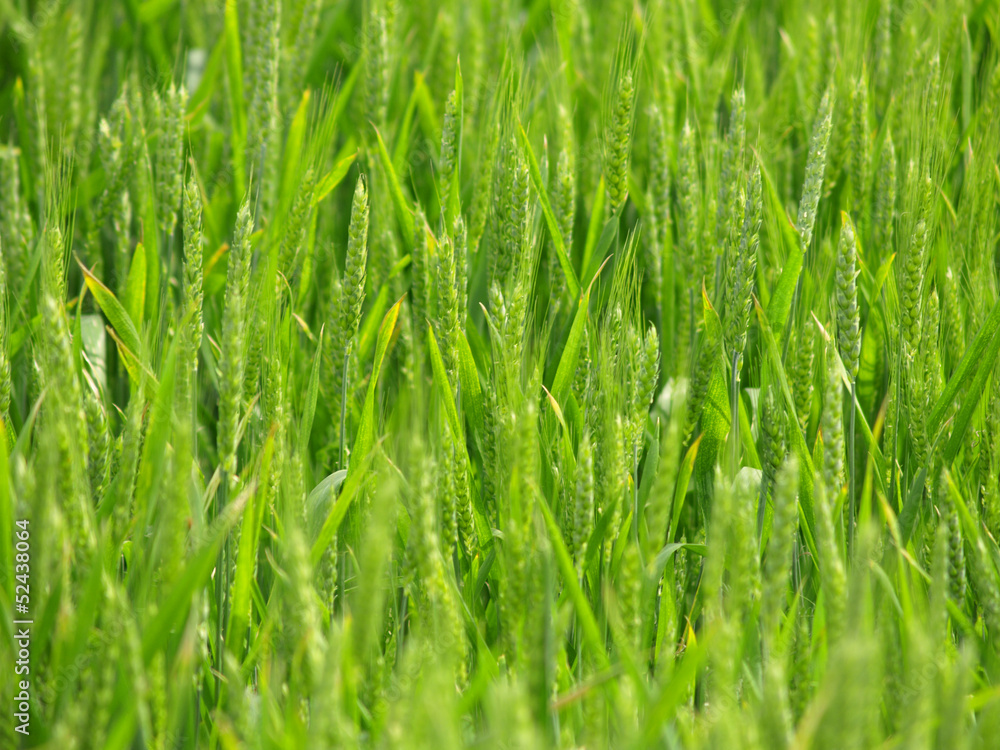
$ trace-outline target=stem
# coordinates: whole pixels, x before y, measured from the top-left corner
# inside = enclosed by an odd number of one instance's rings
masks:
[[[638,446],[633,446],[633,516],[634,538],[636,544],[639,551],[640,559],[642,562],[642,552],[640,544],[639,525],[639,506],[638,467],[639,451]]]
[[[228,541],[228,536],[218,554],[215,576],[216,619],[215,660],[215,699],[217,707],[221,705],[221,676],[223,668],[223,637],[225,600],[228,594]],[[216,518],[227,503],[229,477],[228,472],[222,471],[220,486],[216,499]]]
[[[766,500],[769,488],[769,479],[762,471],[762,476],[757,511],[756,528],[759,548],[762,543],[762,536],[766,505]]]
[[[856,478],[855,455],[855,431],[856,409],[856,389],[857,385],[855,376],[852,380],[850,391],[850,429],[847,437],[848,459],[849,496],[848,531],[848,555],[849,559],[853,548],[855,524],[855,490]]]
[[[731,387],[731,402],[732,414],[731,418],[732,454],[732,465],[731,470],[732,478],[735,479],[738,464],[739,444],[739,413],[738,409],[739,387],[739,367],[740,353],[734,351],[732,362]]]
[[[346,425],[347,376],[347,370],[351,347],[350,340],[345,348],[342,370],[342,381],[339,438],[339,457],[338,468],[344,468],[345,439]]]

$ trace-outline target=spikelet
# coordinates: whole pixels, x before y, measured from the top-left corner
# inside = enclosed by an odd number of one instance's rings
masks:
[[[776,476],[773,498],[773,513],[772,530],[764,563],[762,584],[761,615],[764,627],[765,641],[769,647],[773,647],[785,608],[793,549],[793,541],[797,533],[798,509],[797,501],[798,479],[798,461],[793,453],[782,462]]]
[[[893,10],[893,0],[879,0],[875,31],[875,84],[877,101],[876,105],[880,112],[884,112],[888,104],[892,62],[893,22],[892,16]]]
[[[157,213],[161,233],[168,235],[173,232],[181,199],[183,183],[183,171],[182,164],[184,140],[184,117],[187,106],[187,91],[183,85],[179,88],[171,82],[164,103],[163,118],[160,129],[160,139],[157,145],[156,158],[156,195],[158,200]]]
[[[837,347],[839,355],[852,380],[856,380],[860,363],[861,343],[860,320],[857,295],[858,255],[855,229],[852,220],[846,213],[842,213],[842,228],[837,257],[835,277],[837,322]]]
[[[69,325],[63,305],[47,294],[41,302],[44,322],[41,357],[42,375],[46,389],[45,416],[49,426],[46,436],[53,441],[53,459],[59,462],[58,476],[55,480],[60,509],[67,521],[72,557],[76,560],[87,559],[96,543],[92,503],[89,492],[87,420],[81,388],[73,362]]]
[[[248,197],[238,212],[234,241],[229,254],[222,332],[222,355],[220,361],[221,375],[220,379],[218,447],[220,462],[230,481],[234,483],[237,464],[236,456],[245,367],[246,323],[251,254],[251,236],[253,224]]]
[[[60,301],[66,299],[66,244],[63,229],[58,223],[54,223],[50,217],[48,226],[44,230],[41,240],[44,244],[44,254],[42,258],[43,272],[42,286],[45,292]]]
[[[880,259],[888,257],[893,250],[896,191],[896,153],[890,130],[886,135],[881,155],[874,200],[873,231],[875,257]]]
[[[365,103],[366,117],[381,129],[387,121],[387,115],[392,71],[390,67],[390,32],[389,21],[386,11],[379,7],[379,3],[373,2],[369,5],[369,11],[365,20],[363,53],[365,64]]]
[[[776,479],[778,470],[785,458],[786,447],[785,428],[785,418],[781,407],[775,394],[775,386],[767,390],[763,400],[760,425],[762,449],[761,453],[763,491],[769,491]],[[758,527],[764,518],[760,516],[758,520]],[[766,494],[761,496],[766,498]]]
[[[838,642],[845,630],[846,574],[837,541],[831,507],[831,495],[828,482],[824,479],[816,482],[814,504],[816,523],[816,541],[820,556],[820,575],[825,602],[828,640],[832,644]]]
[[[698,353],[691,380],[689,403],[686,425],[684,432],[686,442],[690,438],[699,419],[707,392],[712,370],[719,356],[720,343],[713,327],[705,327],[704,336],[699,343]]]
[[[3,262],[6,266],[7,282],[13,288],[18,288],[27,270],[29,259],[29,249],[34,239],[34,225],[26,204],[21,194],[21,184],[19,158],[19,151],[13,147],[0,147],[0,235],[3,241]]]
[[[429,615],[427,625],[430,629],[428,634],[437,640],[441,656],[446,654],[457,661],[457,669],[461,674],[465,668],[465,641],[454,588],[447,582],[445,565],[440,552],[439,537],[435,523],[434,490],[436,473],[434,463],[427,457],[418,459],[417,476],[413,482],[415,490],[411,512],[414,532],[411,536],[412,554],[429,607]]]
[[[815,354],[815,327],[811,319],[807,319],[801,329],[797,329],[794,338],[794,344],[791,349],[792,355],[792,360],[789,372],[794,403],[800,429],[804,435],[807,433],[812,409],[814,385],[813,369]]]
[[[814,121],[806,166],[802,197],[799,206],[797,225],[800,235],[802,248],[808,249],[811,243],[818,205],[822,190],[827,158],[827,149],[830,138],[834,105],[834,90],[831,83],[824,94]]]
[[[290,518],[285,524],[285,534],[281,548],[283,553],[283,568],[287,575],[281,590],[284,616],[281,625],[281,649],[290,656],[294,653],[301,654],[299,666],[302,671],[301,678],[307,687],[320,677],[326,644],[321,623],[320,609],[308,559],[309,547],[304,534]]]
[[[741,238],[736,255],[732,284],[728,289],[726,308],[725,344],[730,360],[738,362],[741,358],[746,342],[750,311],[752,304],[752,291],[755,283],[762,201],[761,196],[761,176],[759,170],[755,168],[749,179]]]
[[[853,194],[853,214],[861,223],[862,227],[868,227],[868,203],[867,199],[871,158],[871,149],[868,96],[868,87],[866,77],[866,71],[862,71],[854,86],[850,146],[851,150],[850,171]]]
[[[928,612],[929,618],[927,629],[932,639],[942,643],[946,635],[948,616],[947,602],[949,595],[949,567],[948,563],[949,541],[949,531],[948,524],[938,523],[934,537]]]
[[[423,331],[426,327],[424,321],[431,315],[431,293],[432,289],[431,280],[433,271],[432,260],[432,236],[422,209],[418,209],[415,219],[416,235],[416,242],[412,252],[412,306],[413,320],[418,326],[418,330]]]
[[[458,384],[458,337],[460,333],[459,322],[458,292],[456,281],[456,267],[455,246],[449,235],[444,235],[437,254],[435,274],[436,278],[435,287],[437,294],[437,307],[435,319],[435,334],[437,338],[449,383],[455,388]]]
[[[526,286],[528,281],[523,274],[518,274],[513,280],[508,282],[510,293],[505,299],[501,297],[503,314],[499,319],[503,353],[502,362],[506,366],[508,376],[518,380],[522,371],[523,356],[525,348],[525,330],[527,318],[528,296]]]
[[[367,242],[369,222],[369,200],[365,178],[362,174],[358,179],[353,197],[344,272],[341,278],[336,282],[332,298],[330,327],[331,335],[327,365],[328,372],[327,383],[329,397],[334,407],[331,424],[333,435],[329,445],[339,447],[347,437],[340,432],[346,417],[350,380],[349,363],[359,325],[364,298],[368,247]]]
[[[601,454],[599,478],[601,489],[601,499],[598,514],[603,513],[612,508],[612,516],[611,527],[613,535],[617,533],[627,509],[622,506],[627,503],[626,491],[628,484],[628,470],[625,460],[625,427],[621,415],[616,415],[606,428],[604,444],[597,444]],[[612,545],[608,543],[605,547],[605,563],[611,560]]]
[[[941,307],[936,288],[932,289],[924,307],[924,316],[921,326],[921,337],[920,351],[923,367],[923,388],[925,404],[928,411],[933,409],[939,395],[944,386],[941,339],[942,322],[941,317]]]
[[[559,115],[562,126],[561,143],[556,167],[555,184],[553,190],[553,205],[563,244],[568,254],[572,253],[572,233],[575,220],[576,198],[576,170],[572,118],[560,104]],[[556,299],[562,299],[566,285],[565,279],[554,251],[550,254],[549,275],[554,291],[552,296]]]
[[[605,141],[605,160],[604,171],[608,189],[610,210],[613,215],[623,206],[628,196],[628,173],[631,148],[635,90],[632,68],[624,68],[624,60],[615,75],[615,100]]]
[[[931,207],[932,183],[928,176],[923,182],[918,215],[907,251],[904,257],[900,290],[900,321],[903,333],[904,351],[911,359],[919,344],[920,336],[921,303],[922,285],[924,279]]]
[[[961,296],[958,284],[950,266],[946,268],[943,290],[944,316],[944,336],[947,359],[947,373],[950,375],[958,364],[965,352],[966,335],[964,318],[961,306]]]
[[[943,517],[947,535],[947,566],[948,596],[959,609],[963,609],[966,591],[966,570],[963,535],[957,509],[954,502],[949,496],[949,489],[950,475],[947,469],[943,469],[938,481],[938,505]]]
[[[197,377],[198,365],[198,355],[201,345],[204,325],[203,320],[203,281],[202,212],[201,193],[193,177],[188,183],[184,193],[183,209],[184,239],[183,294],[185,315],[191,314],[188,338],[186,344],[188,348],[188,365],[192,380]]]
[[[115,478],[116,489],[119,495],[112,514],[112,527],[115,534],[123,538],[132,517],[131,513],[133,504],[136,472],[140,455],[143,433],[143,410],[145,405],[143,399],[130,399],[126,413],[123,428],[118,440],[112,462],[112,474]]]
[[[647,202],[651,227],[647,232],[647,242],[646,275],[654,288],[657,305],[662,306],[663,280],[663,258],[670,228],[670,191],[671,179],[668,154],[668,143],[669,137],[663,115],[659,107],[655,103],[650,109],[649,158],[649,182],[647,190]]]
[[[631,533],[628,539],[622,539],[619,543],[624,544],[619,572],[615,581],[623,633],[623,641],[633,648],[638,647],[642,624],[641,619],[640,601],[642,590],[643,575],[639,557],[639,548]]]
[[[94,499],[103,498],[110,476],[109,472],[111,460],[111,441],[107,414],[99,394],[91,381],[83,386],[84,405],[86,416],[88,440],[88,472],[91,491]],[[2,417],[5,411],[0,411]]]
[[[455,279],[457,310],[460,326],[464,322],[468,311],[468,236],[464,218],[460,215],[456,217],[453,233],[454,237]]]
[[[822,57],[824,42],[815,14],[811,11],[806,14],[802,56],[803,100],[802,104],[804,111],[805,124],[810,127],[815,123],[814,116],[817,104],[818,92],[822,86]]]
[[[98,130],[98,152],[105,174],[105,188],[100,197],[88,239],[88,244],[94,248],[98,247],[100,233],[107,221],[111,220],[115,238],[112,271],[119,290],[124,289],[130,245],[131,202],[129,195],[129,185],[132,180],[133,166],[131,157],[133,146],[126,127],[132,116],[129,107],[129,89],[126,83],[121,93],[112,105],[108,118],[101,120]]]
[[[280,154],[281,118],[278,99],[281,50],[281,0],[254,0],[250,4],[252,40],[248,50],[246,72],[250,79],[244,90],[249,94],[247,117],[247,140],[246,151],[253,174],[258,180],[259,198],[257,209],[262,216],[269,214],[277,188],[277,174]]]
[[[529,211],[529,185],[528,168],[518,143],[512,137],[505,151],[502,164],[501,191],[499,198],[500,224],[499,246],[494,257],[492,279],[504,285],[508,285],[524,253],[527,242]]]
[[[678,357],[679,367],[684,368],[689,356],[692,343],[690,331],[692,318],[697,308],[701,288],[700,279],[695,278],[696,260],[698,256],[701,197],[694,132],[689,121],[685,121],[678,156],[679,244],[677,256],[678,262],[678,278],[689,282],[678,284]]]
[[[828,493],[828,500],[832,506],[837,500],[844,484],[844,429],[842,409],[842,388],[841,381],[832,359],[837,354],[831,348],[827,350],[828,364],[825,381],[824,401],[820,424],[823,436],[823,451],[822,474]]]
[[[575,488],[571,536],[578,576],[580,574],[587,541],[592,531],[594,522],[594,473],[593,448],[589,431],[585,431],[580,440],[576,465]]]
[[[655,398],[659,379],[659,364],[660,356],[658,331],[654,325],[650,323],[643,342],[636,395],[638,400],[635,412],[641,424],[639,430],[640,436],[645,427],[648,411]]]
[[[739,214],[740,193],[745,139],[745,92],[741,86],[733,91],[730,112],[730,121],[722,160],[720,165],[719,190],[717,205],[717,244],[726,248],[735,242],[740,229]],[[753,208],[759,208],[760,203],[756,203]]]
[[[310,164],[301,178],[291,209],[279,252],[279,269],[286,278],[298,284],[300,277],[299,271],[304,262],[306,236],[312,212],[312,203],[317,179],[315,167]]]
[[[369,200],[366,182],[363,175],[358,178],[353,199],[343,282],[344,289],[340,318],[341,331],[346,340],[351,338],[357,333],[364,296],[367,255],[367,240],[369,224]]]
[[[458,162],[460,142],[462,113],[459,109],[458,91],[453,90],[449,96],[446,103],[443,122],[439,164],[439,197],[442,215],[446,215],[453,182],[457,177]]]

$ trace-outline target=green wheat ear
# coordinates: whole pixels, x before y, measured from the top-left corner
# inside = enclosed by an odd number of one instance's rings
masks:
[[[811,134],[802,195],[799,206],[798,218],[796,223],[800,234],[802,247],[808,250],[812,239],[818,205],[822,190],[827,159],[827,151],[831,133],[835,94],[832,82],[824,94],[813,122],[813,130]]]
[[[837,256],[835,278],[836,296],[837,344],[838,352],[852,380],[857,378],[860,361],[861,346],[860,315],[858,305],[857,278],[859,273],[856,231],[852,220],[846,213],[842,213],[842,230]]]
[[[869,175],[871,159],[871,147],[867,74],[863,69],[854,86],[853,94],[850,145],[851,149],[850,171],[853,195],[853,213],[863,225],[867,227],[868,215]]]
[[[739,245],[736,253],[732,284],[729,288],[726,303],[726,320],[725,339],[726,349],[732,362],[738,362],[743,355],[749,323],[749,316],[752,303],[752,292],[756,279],[757,260],[761,220],[762,194],[761,177],[759,169],[755,168],[748,180],[744,218]]]
[[[184,85],[178,87],[172,82],[163,102],[163,120],[160,130],[160,140],[157,146],[156,161],[158,209],[157,214],[160,224],[160,231],[166,236],[173,232],[182,197],[183,181],[182,161],[184,144],[184,127],[183,118],[186,111],[188,95]]]
[[[735,243],[740,228],[739,223],[740,182],[743,175],[744,150],[746,135],[746,99],[744,90],[741,86],[733,91],[730,110],[730,126],[726,138],[719,180],[719,188],[716,225],[719,243],[725,247],[727,243]]]
[[[874,245],[875,257],[879,259],[885,258],[892,253],[894,236],[896,189],[896,153],[891,131],[887,131],[882,150],[876,182],[875,201],[873,219]]]
[[[191,314],[190,332],[191,372],[196,375],[198,368],[198,353],[200,349],[204,326],[203,319],[203,292],[202,205],[200,189],[192,176],[185,189],[183,199],[184,257],[183,273],[184,289],[184,309]]]
[[[222,467],[230,482],[236,483],[238,428],[244,384],[247,307],[250,276],[252,220],[249,198],[241,205],[237,218],[234,241],[229,254],[223,318],[220,369],[218,453]]]
[[[624,203],[628,194],[627,180],[631,145],[635,90],[632,69],[625,69],[620,75],[617,85],[616,105],[613,111],[608,135],[606,172],[611,212],[616,213]]]

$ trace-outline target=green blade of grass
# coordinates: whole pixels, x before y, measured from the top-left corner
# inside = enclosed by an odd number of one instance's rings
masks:
[[[667,540],[671,542],[675,539],[681,515],[702,437],[700,434],[689,447],[679,468],[672,504],[671,521]]]
[[[1000,349],[1000,335],[995,332],[982,361],[980,361],[959,412],[955,419],[950,437],[944,449],[945,464],[949,465],[955,460],[962,445],[966,431],[972,419],[974,413],[986,390],[986,383],[993,371]]]
[[[585,336],[591,290],[593,285],[593,280],[580,297],[579,302],[570,331],[564,346],[555,375],[552,382],[551,391],[557,402],[564,403],[569,394],[569,390],[577,370],[582,343]]]
[[[373,127],[376,135],[379,155],[389,183],[390,193],[398,221],[406,243],[406,250],[412,250],[415,245],[416,230],[414,217],[398,179],[395,168],[386,148],[381,135],[377,128]]]
[[[243,79],[243,69],[238,12],[238,2],[226,2],[224,10],[224,35],[226,47],[226,65],[228,84],[231,124],[231,141],[233,165],[233,196],[237,203],[241,202],[246,182],[245,148],[246,140],[246,111],[244,102]]]
[[[780,331],[784,330],[803,263],[804,253],[797,230],[787,215],[767,170],[761,158],[757,155],[764,191],[767,196],[771,211],[776,218],[786,254],[784,267],[772,294],[767,308],[768,318],[772,328]]]
[[[357,470],[357,462],[366,459],[374,441],[375,399],[377,385],[382,364],[391,338],[395,328],[403,298],[402,296],[386,314],[381,326],[376,346],[375,359],[361,418],[349,461],[348,476]]]
[[[306,89],[303,93],[298,106],[289,127],[284,149],[282,171],[279,192],[279,204],[282,208],[281,214],[277,218],[281,222],[293,202],[297,184],[301,169],[303,151],[308,125],[308,113],[311,96],[311,91]]]
[[[462,403],[463,411],[468,418],[473,429],[477,432],[482,432],[484,423],[484,398],[478,372],[466,334],[463,330],[458,337],[459,371],[462,393]]]
[[[960,361],[937,401],[929,416],[927,428],[930,435],[934,434],[941,428],[944,417],[957,395],[971,379],[975,382],[984,381],[980,376],[984,371],[988,374],[996,360],[996,347],[1000,337],[997,332],[1000,327],[1000,299],[994,305],[987,319]]]
[[[366,480],[366,471],[379,447],[375,444],[368,453],[357,459],[358,453],[352,453],[352,465],[341,486],[340,492],[332,506],[319,531],[310,551],[310,564],[314,567],[319,563],[323,556],[324,552],[329,546],[343,521],[351,504]]]
[[[299,445],[303,451],[307,450],[312,429],[318,397],[320,369],[322,360],[323,341],[325,326],[320,331],[311,369],[306,393],[305,406],[301,419],[299,431]]]
[[[166,594],[163,602],[151,621],[143,628],[141,654],[144,663],[148,666],[157,652],[164,649],[170,641],[170,636],[185,618],[195,593],[208,582],[223,543],[230,531],[240,519],[246,506],[251,488],[247,488],[241,494],[226,505],[208,531],[206,540],[186,564],[177,581]]]
[[[101,309],[128,349],[136,355],[142,351],[141,339],[132,318],[113,293],[78,260],[86,284]]]
[[[444,405],[448,423],[453,438],[459,446],[464,444],[465,438],[459,418],[452,389],[448,379],[440,350],[431,324],[427,323],[428,334],[427,338],[433,373],[434,382]]]
[[[595,253],[595,249],[602,232],[602,225],[606,195],[606,186],[603,173],[599,179],[593,201],[581,266],[584,278],[586,278],[586,272]]]
[[[247,500],[247,507],[242,518],[242,525],[236,559],[236,571],[233,583],[232,605],[226,631],[226,642],[230,652],[237,656],[241,652],[245,633],[250,624],[251,613],[250,591],[257,551],[261,513],[254,510],[263,503],[265,489],[258,480]],[[260,479],[268,477],[273,455],[276,429],[271,428],[264,446],[259,475]]]
[[[317,206],[323,200],[337,187],[347,174],[357,157],[357,153],[355,152],[337,162],[337,163],[317,184],[311,203],[313,207]]]
[[[576,571],[557,523],[549,508],[546,500],[542,499],[538,504],[544,518],[557,563],[579,619],[586,639],[599,668],[607,668],[609,664],[601,632],[596,619],[576,576]]]
[[[806,541],[814,560],[819,560],[819,555],[815,545],[815,519],[813,503],[813,490],[815,475],[813,461],[801,431],[797,429],[790,429],[789,434],[791,445],[799,460],[800,476],[799,509],[803,522]],[[795,425],[797,421],[794,402],[780,354],[766,314],[755,298],[754,302],[764,342],[766,356],[769,358],[780,387],[780,392],[784,398],[789,424]]]
[[[136,246],[129,269],[123,296],[123,305],[135,325],[141,326],[145,307],[147,278],[146,259],[146,254],[143,243],[139,242]]]
[[[519,122],[518,131],[523,148],[528,160],[530,179],[538,195],[549,231],[550,238],[554,247],[561,267],[567,282],[567,288],[572,299],[580,294],[580,283],[577,277],[564,245],[561,231],[550,201],[547,188],[542,178],[537,160],[523,126]]]

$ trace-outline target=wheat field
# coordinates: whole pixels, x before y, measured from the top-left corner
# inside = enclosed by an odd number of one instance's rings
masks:
[[[0,646],[3,747],[228,750],[232,748],[997,748],[1000,734],[1000,4],[994,0],[478,0],[0,0]]]

